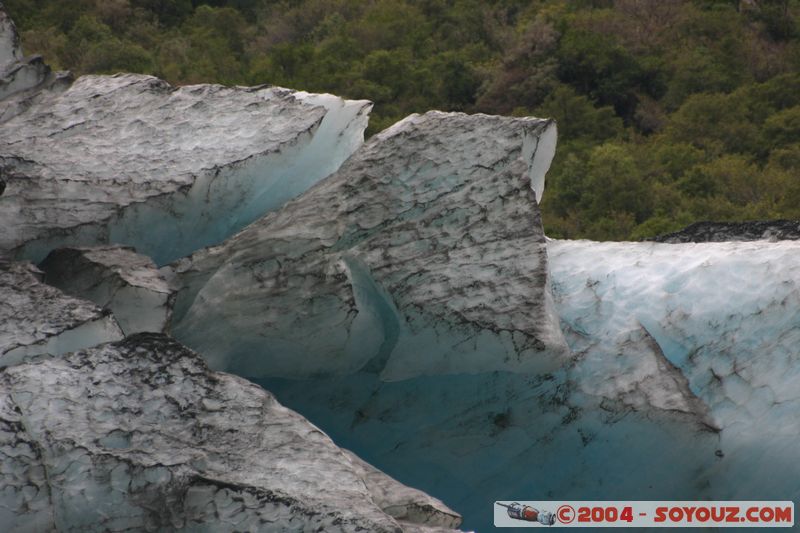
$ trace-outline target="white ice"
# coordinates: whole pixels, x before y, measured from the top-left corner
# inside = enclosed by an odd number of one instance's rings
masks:
[[[606,372],[618,364],[620,348],[629,333],[643,327],[655,340],[666,358],[687,377],[691,390],[709,406],[716,424],[728,435],[764,422],[783,433],[800,434],[800,421],[790,414],[789,405],[800,406],[800,285],[800,243],[795,241],[682,244],[633,243],[600,243],[585,241],[551,241],[548,245],[555,301],[574,351],[585,351],[588,364]],[[635,372],[620,373],[634,380]]]

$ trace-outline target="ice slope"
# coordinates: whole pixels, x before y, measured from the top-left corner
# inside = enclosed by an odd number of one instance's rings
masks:
[[[194,532],[273,531],[448,531],[460,523],[459,516],[432,497],[404,486],[337,447],[325,434],[295,413],[281,406],[268,392],[238,377],[210,372],[200,357],[164,335],[139,333],[123,341],[10,368],[0,373],[0,523],[6,531],[190,531]]]
[[[568,352],[549,298],[546,250],[537,202],[555,146],[555,123],[547,120],[433,112],[413,115],[371,139],[334,174],[276,212],[267,215],[221,245],[200,251],[174,265],[175,283],[181,287],[176,306],[174,335],[189,346],[200,348],[213,367],[248,376],[306,377],[329,373],[347,374],[362,369],[379,374],[383,380],[397,380],[425,374],[470,373],[498,370],[547,371],[562,365]]]
[[[165,332],[169,326],[175,294],[150,258],[136,253],[132,248],[116,246],[85,248],[59,248],[50,253],[39,266],[44,273],[44,282],[60,289],[68,294],[89,300],[112,312],[125,335],[141,332]]]
[[[42,273],[28,263],[0,263],[0,369],[45,354],[56,355],[102,343],[121,339],[123,334],[113,316],[90,302],[65,295],[60,291],[41,282]]]

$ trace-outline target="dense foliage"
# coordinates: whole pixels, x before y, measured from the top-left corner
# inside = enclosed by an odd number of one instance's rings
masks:
[[[800,0],[114,0],[4,0],[21,31],[26,52],[43,54],[53,66],[81,74],[126,71],[152,73],[175,83],[273,84],[375,101],[370,135],[408,114],[433,108],[504,114],[550,116],[559,120],[559,147],[542,207],[549,236],[606,239],[640,238],[681,227],[692,221],[800,217]]]

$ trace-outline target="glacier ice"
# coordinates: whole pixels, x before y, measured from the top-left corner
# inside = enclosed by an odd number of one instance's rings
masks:
[[[119,342],[8,368],[0,374],[0,521],[10,531],[263,531],[443,531],[459,525],[460,517],[437,500],[404,486],[340,448],[307,420],[277,403],[268,392],[238,377],[209,371],[200,357],[166,336],[142,332]]]
[[[51,252],[39,266],[44,273],[44,281],[68,294],[89,300],[112,312],[125,335],[146,331],[153,332],[163,332],[168,328],[174,299],[174,293],[151,259],[136,253],[132,248],[117,246],[86,248],[60,248]]]
[[[49,74],[49,69],[44,63],[41,57],[24,57],[15,25],[0,4],[0,100],[7,98],[17,93],[31,89],[41,84]]]
[[[619,350],[620,338],[637,325],[645,327],[667,359],[685,375],[692,392],[708,406],[715,424],[723,430],[722,436],[734,440],[749,434],[764,424],[786,435],[800,435],[800,425],[791,411],[800,406],[800,391],[797,387],[800,352],[800,278],[800,243],[793,241],[683,244],[566,242],[554,241],[549,244],[554,295],[573,348],[591,358],[606,357],[595,364],[608,370],[618,363],[607,358]]]
[[[614,243],[551,240],[547,243],[550,276],[555,306],[574,357],[558,371],[543,375],[515,372],[419,377],[387,383],[366,372],[304,380],[258,379],[283,402],[319,425],[340,444],[354,450],[387,473],[444,499],[448,505],[463,511],[466,528],[490,528],[493,514],[485,502],[500,499],[794,499],[800,496],[796,480],[800,474],[796,443],[800,433],[798,418],[798,363],[800,339],[799,243],[794,241],[686,244]]]
[[[282,208],[266,216],[217,247],[203,250],[173,264],[175,284],[180,287],[175,314],[174,335],[189,346],[200,348],[213,367],[248,376],[306,377],[328,373],[350,373],[365,367],[387,381],[420,375],[508,370],[545,372],[562,365],[568,351],[549,297],[546,251],[537,200],[556,143],[553,121],[433,112],[409,117],[368,141],[334,174]]]
[[[39,262],[54,247],[113,243],[132,245],[161,264],[220,241],[300,193],[335,170],[361,143],[372,103],[273,87],[224,87],[216,85],[199,85],[176,88],[152,76],[121,74],[113,76],[83,76],[73,83],[69,73],[52,73],[40,57],[24,58],[15,26],[0,5],[0,171],[6,189],[0,197],[0,223],[7,230],[0,235],[0,249],[12,250],[16,257]]]
[[[0,5],[0,210],[0,289],[0,525],[11,531],[401,531],[427,533],[450,531],[461,523],[460,516],[433,497],[395,481],[331,440],[299,415],[279,405],[268,392],[237,377],[209,371],[199,356],[162,334],[135,332],[167,328],[173,294],[150,259],[136,254],[133,248],[96,245],[114,242],[134,244],[161,263],[223,239],[334,171],[361,144],[371,103],[270,87],[238,88],[195,86],[176,89],[153,77],[130,75],[83,77],[73,84],[69,74],[52,74],[40,58],[23,58],[14,26]],[[28,263],[8,262],[6,256],[44,261],[45,274]],[[41,279],[106,307],[70,297]],[[62,245],[93,245],[79,248],[51,250]]]
[[[0,7],[0,67],[4,68],[8,65],[20,61],[23,57],[20,41],[15,24],[2,7]]]
[[[420,524],[427,528],[450,530],[458,527],[461,523],[461,516],[448,508],[438,500],[410,487],[404,485],[369,464],[353,453],[347,450],[342,450],[350,459],[356,472],[364,481],[374,502],[386,513],[405,525]]]
[[[789,241],[777,243],[761,242],[686,244],[626,243],[598,243],[586,241],[552,241],[549,245],[554,294],[560,314],[575,347],[581,351],[613,352],[622,334],[635,322],[644,326],[657,342],[666,357],[686,375],[692,389],[714,408],[720,402],[731,401],[744,408],[747,397],[740,394],[716,396],[724,387],[725,378],[742,378],[754,387],[770,386],[780,402],[800,399],[800,391],[792,392],[791,379],[800,344],[800,292],[795,274],[800,268],[800,243]]]
[[[800,354],[800,242],[767,242],[797,236],[795,222],[700,225],[669,240],[762,240],[703,244],[608,243],[546,240],[538,208],[557,139],[553,121],[433,112],[411,116],[361,145],[370,104],[276,88],[172,87],[150,76],[87,76],[74,83],[21,53],[13,25],[0,7],[0,178],[7,186],[0,199],[0,251],[39,261],[55,247],[125,242],[166,265],[158,273],[150,261],[118,246],[59,250],[43,264],[49,282],[113,310],[114,314],[41,283],[42,274],[29,264],[0,262],[0,503],[0,524],[23,530],[299,530],[440,531],[459,526],[461,509],[465,527],[484,531],[492,526],[491,502],[500,499],[800,499],[798,358]],[[161,334],[129,334],[141,329],[164,330],[173,289],[177,292],[173,332],[209,361]],[[277,403],[273,395],[237,377],[209,370],[206,364],[251,378],[333,437]]]
[[[123,334],[113,316],[90,302],[65,295],[58,290],[41,282],[42,273],[32,265],[25,263],[2,263],[0,267],[0,368],[16,364],[43,354],[57,355],[105,342],[119,340]]]
[[[175,88],[152,76],[127,74],[111,76],[83,76],[65,90],[40,95],[35,105],[7,121],[0,132],[0,164],[7,187],[0,199],[0,223],[9,230],[0,235],[0,248],[15,250],[16,256],[38,261],[57,246],[114,243],[131,245],[161,264],[224,239],[268,210],[274,209],[330,173],[362,142],[371,103],[269,87],[244,88],[200,85]]]
[[[696,422],[694,417],[678,412],[610,405],[580,390],[565,369],[552,374],[538,375],[502,371],[468,375],[422,376],[394,382],[382,382],[373,374],[361,372],[345,376],[299,380],[275,378],[254,380],[274,393],[280,402],[305,415],[333,438],[336,443],[353,450],[389,475],[438,497],[464,516],[464,529],[488,532],[492,526],[492,502],[498,499],[668,499],[709,495],[712,491],[696,489],[708,483],[720,487],[707,472],[720,468],[721,459],[715,455],[720,446],[718,433]]]

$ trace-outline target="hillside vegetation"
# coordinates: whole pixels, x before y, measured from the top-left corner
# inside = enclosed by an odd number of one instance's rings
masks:
[[[375,101],[369,135],[409,114],[433,109],[556,117],[561,139],[542,205],[547,234],[558,238],[635,239],[676,229],[696,220],[741,220],[761,218],[800,218],[800,3],[796,0],[539,0],[4,0],[18,25],[26,52],[43,54],[52,66],[79,74],[127,71],[155,74],[175,84],[214,82],[226,84],[272,84]]]

